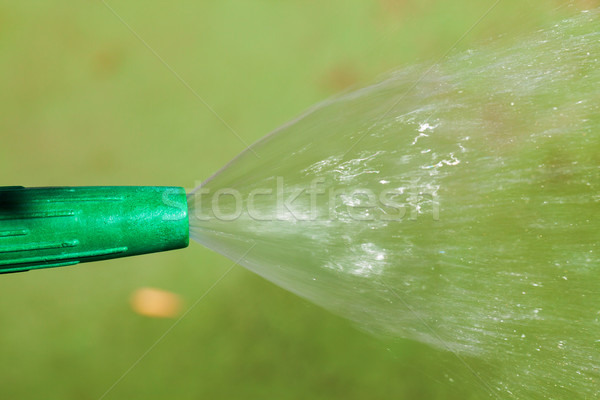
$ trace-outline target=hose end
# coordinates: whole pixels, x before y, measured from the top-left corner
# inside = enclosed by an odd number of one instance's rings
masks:
[[[95,261],[177,249],[187,247],[189,243],[189,225],[186,194],[184,188],[174,187],[56,187],[40,188],[2,187],[0,191],[0,273],[13,272],[78,264],[82,262]]]

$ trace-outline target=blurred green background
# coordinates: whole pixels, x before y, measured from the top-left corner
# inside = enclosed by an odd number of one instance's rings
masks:
[[[592,1],[569,2],[544,0],[502,1],[473,29],[469,30],[495,2],[423,0],[163,1],[1,2],[0,11],[0,185],[47,186],[86,185],[169,185],[193,188],[253,142],[314,103],[346,89],[367,84],[387,70],[421,61],[434,62],[451,48],[458,52],[504,35],[511,37],[534,30],[578,8],[598,5]],[[468,384],[450,387],[441,379],[447,366],[425,361],[436,353],[412,342],[387,343],[356,330],[349,323],[282,290],[237,266],[103,398],[108,399],[146,398],[301,399],[466,399],[472,392]],[[135,314],[128,303],[132,292],[145,285],[179,293],[188,308],[216,281],[232,262],[193,243],[188,250],[50,270],[0,276],[0,399],[99,399],[173,323],[173,319],[152,319]],[[239,135],[239,139],[185,86],[192,87]]]

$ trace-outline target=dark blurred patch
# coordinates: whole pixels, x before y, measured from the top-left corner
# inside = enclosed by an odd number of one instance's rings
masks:
[[[338,64],[325,74],[325,75],[320,81],[319,86],[327,91],[338,92],[348,88],[358,83],[359,79],[359,75],[354,67],[349,64]]]
[[[379,0],[378,3],[380,7],[382,14],[386,16],[399,16],[407,13],[407,9],[411,7],[410,1],[404,0]]]
[[[23,187],[16,186],[12,187],[0,187],[0,214],[6,214],[22,212],[25,207],[25,203],[24,198],[26,193]]]
[[[521,129],[522,122],[519,117],[521,108],[520,106],[511,106],[510,101],[499,98],[488,102],[482,105],[482,112],[481,117],[487,129],[486,133],[488,140],[492,141],[498,149],[503,149],[514,146],[518,143],[513,139],[515,130]]]
[[[565,190],[566,185],[575,184],[576,182],[574,172],[577,171],[574,155],[562,148],[560,141],[551,141],[552,138],[549,138],[546,148],[546,153],[543,159],[543,163],[539,165],[541,177],[544,183],[544,187],[551,188],[555,188],[561,191]]]
[[[116,46],[109,46],[111,47],[106,47],[95,52],[92,59],[92,67],[95,78],[105,78],[114,75],[119,69],[123,63],[124,57],[124,53],[122,49]]]

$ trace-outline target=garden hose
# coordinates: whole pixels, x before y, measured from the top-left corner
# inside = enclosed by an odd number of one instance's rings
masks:
[[[5,273],[72,265],[82,263],[177,249],[187,247],[189,242],[189,226],[186,193],[182,187],[61,187],[29,188],[14,186],[0,188],[0,273]]]

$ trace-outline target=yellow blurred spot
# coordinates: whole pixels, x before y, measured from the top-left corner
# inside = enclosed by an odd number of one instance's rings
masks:
[[[174,293],[154,288],[139,288],[131,295],[131,307],[138,314],[150,317],[159,318],[173,318],[180,314],[182,306],[182,300],[180,296]]]

